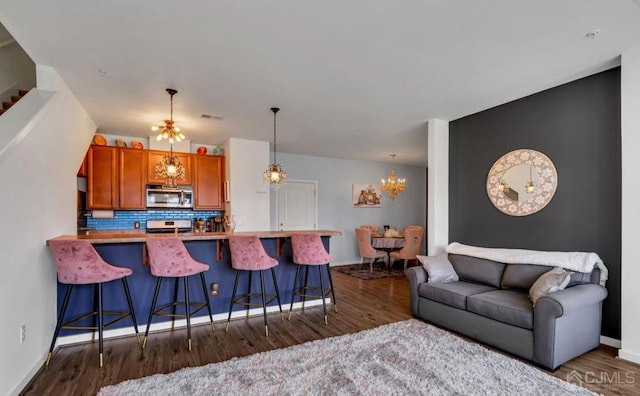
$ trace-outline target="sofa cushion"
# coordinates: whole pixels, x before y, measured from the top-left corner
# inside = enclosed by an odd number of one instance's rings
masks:
[[[554,268],[548,266],[529,264],[507,264],[505,268],[502,280],[502,289],[510,289],[529,290],[536,280],[543,274]]]
[[[590,283],[599,284],[600,278],[600,271],[598,268],[594,268],[590,273],[575,272],[571,272],[570,281],[567,287],[571,287],[577,285]]]
[[[506,265],[502,263],[480,258],[454,254],[449,254],[449,259],[460,279],[473,282],[485,284],[498,288],[500,287],[503,273]]]
[[[533,329],[533,306],[526,293],[514,290],[496,290],[473,295],[467,298],[467,310],[492,319],[518,327],[528,329]]]
[[[532,301],[534,308],[538,299],[551,293],[565,289],[570,280],[570,273],[560,267],[556,267],[540,276],[534,283],[529,291],[529,299]]]
[[[460,279],[449,261],[446,254],[440,254],[436,256],[425,256],[417,255],[416,257],[423,266],[428,275],[428,283],[445,283],[457,281]]]
[[[490,286],[473,283],[458,281],[459,282],[439,283],[421,283],[418,288],[418,292],[419,296],[451,306],[461,309],[466,309],[467,305],[467,296],[485,292],[496,289]]]

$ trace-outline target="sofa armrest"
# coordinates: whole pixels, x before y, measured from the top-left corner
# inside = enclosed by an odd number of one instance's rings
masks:
[[[606,288],[600,285],[592,284],[583,284],[564,289],[564,290],[552,293],[540,298],[537,302],[534,311],[534,316],[540,315],[555,318],[560,317],[585,306],[601,302],[607,297],[607,292]]]
[[[427,273],[422,266],[417,266],[408,268],[405,272],[405,276],[408,278],[409,282],[410,297],[411,309],[413,316],[418,316],[418,300],[419,302],[418,288],[420,284],[426,282],[428,277]]]
[[[553,370],[565,362],[598,346],[600,337],[602,302],[607,297],[607,290],[602,286],[594,284],[583,284],[552,293],[538,300],[534,309],[534,362]]]

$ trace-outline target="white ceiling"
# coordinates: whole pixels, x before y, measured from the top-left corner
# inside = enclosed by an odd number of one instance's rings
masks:
[[[426,123],[430,118],[453,120],[620,64],[619,55],[627,48],[640,45],[640,8],[637,0],[333,0],[317,1],[295,0],[190,0],[105,1],[67,0],[0,0],[0,20],[36,63],[55,67],[104,133],[143,137],[151,135],[149,127],[169,117],[169,97],[164,88],[171,87],[180,91],[174,98],[174,119],[193,143],[220,144],[229,136],[271,142],[273,131],[271,107],[278,106],[278,151],[330,157],[389,162],[391,153],[397,153],[396,163],[426,166],[427,150]],[[200,118],[201,114],[225,116],[222,121]],[[596,39],[586,38],[587,31],[601,29]]]

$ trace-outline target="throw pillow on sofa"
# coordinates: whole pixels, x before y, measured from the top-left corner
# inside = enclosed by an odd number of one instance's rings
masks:
[[[571,273],[566,271],[560,267],[555,267],[555,268],[543,274],[534,282],[529,291],[529,298],[532,302],[534,307],[538,299],[552,292],[563,290],[569,284]]]
[[[448,259],[446,254],[441,254],[436,256],[423,256],[417,255],[416,257],[423,266],[428,275],[428,283],[446,283],[460,280],[452,265]]]

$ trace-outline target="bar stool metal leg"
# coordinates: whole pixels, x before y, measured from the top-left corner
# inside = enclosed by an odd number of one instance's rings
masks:
[[[147,327],[145,333],[142,345],[143,350],[146,346],[149,331],[153,316],[155,310],[158,297],[160,288],[162,281],[163,277],[158,277],[156,284],[154,295],[152,301],[151,307],[147,323]]]
[[[177,309],[177,305],[179,289],[179,282],[180,278],[178,277],[177,276],[174,280],[174,293],[172,310],[171,327],[171,331],[174,331],[175,325],[175,320]]]
[[[247,304],[246,318],[249,318],[250,308],[250,304],[252,288],[252,271],[247,271],[248,277],[248,283],[247,302],[248,306]]]
[[[280,316],[282,322],[283,319],[283,314],[279,290],[276,277],[275,270],[271,267],[271,272],[277,299],[280,312]]]
[[[323,279],[321,266],[318,266],[320,282],[320,286],[322,302],[323,306],[324,316],[325,325],[329,324],[328,323],[328,318],[326,310],[325,291]]]
[[[133,304],[131,297],[130,291],[126,277],[122,279],[123,285],[125,292],[126,297],[133,323],[136,335],[138,346],[140,343],[140,337],[137,324],[137,320],[135,314]]]
[[[99,365],[102,369],[103,365],[103,302],[102,283],[98,283],[98,310],[97,314],[98,318],[98,323],[99,345]]]
[[[261,295],[262,304],[264,317],[265,330],[265,334],[268,338],[269,333],[268,332],[267,316],[266,305],[266,301],[264,283],[264,271],[260,269],[259,273],[260,277]]]
[[[230,320],[231,318],[234,301],[236,299],[236,295],[239,279],[240,272],[236,270],[234,285],[231,298],[230,303],[228,318],[225,328],[225,332],[228,332],[229,328]]]
[[[205,298],[206,306],[209,314],[211,325],[212,333],[215,333],[215,327],[213,321],[212,315],[212,311],[209,298],[207,291],[206,282],[204,275],[204,273],[200,273],[200,277],[202,285],[204,298]]]
[[[49,365],[57,338],[63,322],[64,315],[66,312],[71,293],[74,285],[72,284],[68,284],[66,289],[64,299],[63,297],[63,302],[54,333],[47,358],[45,364],[45,368]]]
[[[309,266],[305,266],[305,274],[304,285],[302,291],[302,310],[304,311],[306,299],[307,290],[308,284]]]
[[[292,310],[296,293],[298,281],[300,269],[300,265],[296,265],[296,271],[292,293],[291,301],[288,316],[288,320],[290,321],[291,320]]]
[[[95,343],[95,339],[97,330],[98,329],[97,316],[98,311],[99,313],[98,306],[98,284],[94,282],[93,287],[93,322],[92,337],[91,344]]]
[[[191,328],[190,323],[191,312],[190,308],[189,293],[188,276],[183,277],[184,281],[185,304],[185,312],[187,324],[187,329],[188,349],[190,353],[192,349]]]
[[[330,266],[331,265],[327,264],[326,265],[330,286],[333,299],[334,311],[336,313],[338,312],[337,305],[337,301],[335,295],[335,289],[333,285],[332,277],[331,273]]]

